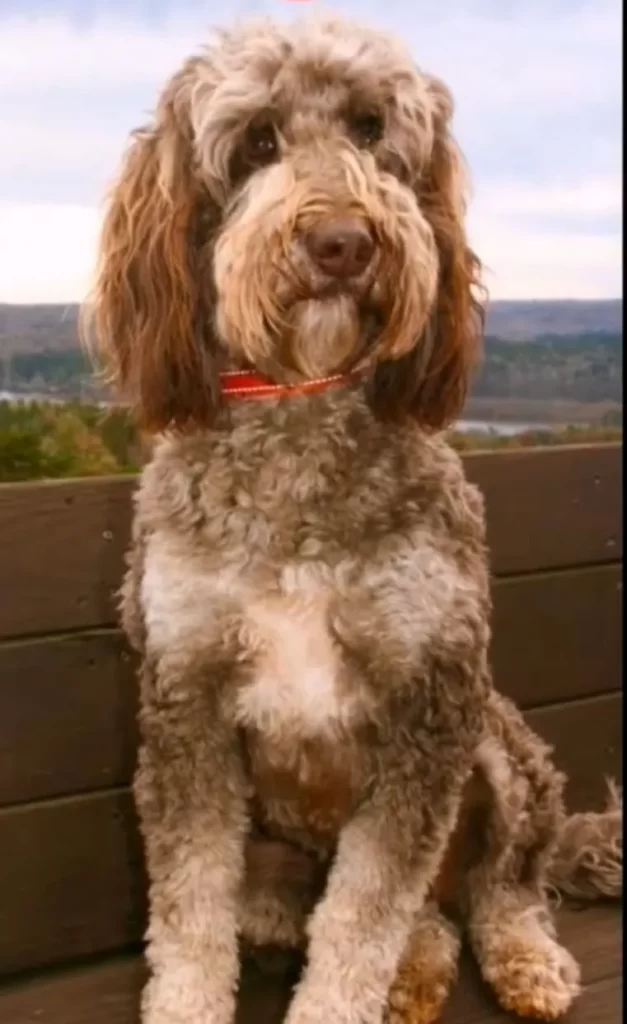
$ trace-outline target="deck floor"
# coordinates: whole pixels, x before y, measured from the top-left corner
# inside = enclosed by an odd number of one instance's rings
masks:
[[[66,971],[11,982],[0,987],[0,1024],[138,1024],[138,996],[144,972],[141,956],[128,955]],[[618,1024],[622,1019],[622,911],[615,906],[596,906],[583,910],[568,909],[559,912],[560,937],[579,960],[583,967],[584,992],[567,1018],[568,1024]],[[514,1019],[498,1009],[493,998],[481,982],[473,965],[467,959],[463,965],[460,980],[440,1024],[504,1024]],[[283,1018],[285,1003],[285,987],[273,975],[256,973],[249,975],[241,1003],[238,1024],[278,1024]]]

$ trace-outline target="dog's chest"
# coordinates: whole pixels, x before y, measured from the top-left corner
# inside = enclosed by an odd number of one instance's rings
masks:
[[[330,744],[321,739],[310,740],[287,747],[276,744],[254,730],[244,730],[244,740],[253,789],[252,809],[253,819],[269,835],[294,841],[303,847],[324,854],[332,852],[340,831],[353,814],[366,790],[368,776],[365,748],[349,740],[344,745]]]
[[[228,697],[238,726],[250,729],[277,742],[287,737],[292,741],[319,738],[330,739],[349,729],[360,713],[360,695],[347,674],[342,648],[336,641],[331,630],[332,608],[336,596],[332,573],[323,564],[292,564],[273,571],[248,571],[245,562],[219,564],[197,558],[175,545],[154,542],[146,551],[141,596],[149,648],[156,654],[178,652],[206,660],[208,673],[214,660],[232,660],[233,676]]]
[[[323,588],[314,587],[309,591],[257,601],[248,606],[245,627],[252,656],[249,676],[237,689],[236,714],[243,731],[255,795],[254,814],[269,832],[289,836],[307,846],[324,851],[331,849],[339,832],[357,804],[363,785],[363,773],[353,729],[363,717],[357,680],[349,679],[340,646],[335,643],[329,628],[329,595]]]
[[[256,594],[242,607],[242,638],[249,666],[237,695],[237,715],[239,723],[277,742],[287,738],[293,741],[325,737],[329,739],[349,728],[357,712],[357,696],[346,677],[342,650],[333,638],[330,627],[331,592],[311,579],[309,587],[269,594]]]
[[[354,736],[366,712],[366,698],[358,678],[350,674],[343,649],[334,636],[331,625],[337,593],[328,567],[313,564],[283,567],[280,572],[257,579],[241,569],[198,565],[179,548],[156,545],[146,551],[142,597],[149,644],[158,652],[198,652],[207,662],[207,682],[210,686],[212,659],[223,656],[223,645],[232,645],[233,675],[225,690],[225,703],[232,722],[244,739],[255,797],[255,814],[268,828],[297,837],[318,836],[314,843],[325,848],[334,838],[359,797],[364,779]]]

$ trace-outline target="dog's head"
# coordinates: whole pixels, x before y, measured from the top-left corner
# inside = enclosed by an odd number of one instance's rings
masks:
[[[396,418],[411,415],[427,426],[441,427],[459,415],[480,329],[479,306],[474,291],[479,282],[479,264],[466,241],[464,175],[460,154],[450,134],[452,99],[443,84],[419,71],[398,42],[347,22],[305,21],[291,25],[253,24],[225,33],[172,77],[160,100],[153,126],[136,132],[110,200],[102,234],[99,266],[91,309],[96,334],[115,376],[149,429],[212,423],[219,400],[218,366],[251,365],[278,380],[293,380],[363,368],[368,372],[368,397],[376,414]]]

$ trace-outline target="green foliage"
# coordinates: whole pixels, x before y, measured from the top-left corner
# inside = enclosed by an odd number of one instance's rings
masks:
[[[36,403],[14,404],[0,401],[0,482],[105,475],[137,472],[142,462],[142,447],[140,438],[128,412],[120,408],[102,408],[96,405],[74,401],[67,404]],[[450,439],[453,446],[462,451],[520,448],[526,446],[590,443],[622,439],[622,428],[608,424],[597,427],[571,427],[560,430],[530,430],[518,435],[505,437],[494,433],[471,433],[451,432]]]
[[[532,447],[546,447],[564,445],[598,444],[610,442],[623,442],[622,426],[604,425],[571,425],[552,429],[541,427],[527,429],[516,434],[500,435],[494,431],[484,432],[464,432],[452,431],[449,436],[450,444],[459,451],[508,450]]]
[[[472,390],[473,396],[487,398],[587,402],[622,402],[622,335],[599,332],[586,334],[562,336],[540,336],[521,344],[490,337],[485,340],[483,361]]]
[[[26,385],[35,390],[41,386],[58,389],[90,378],[91,368],[82,350],[77,347],[56,352],[51,351],[17,354],[11,357],[10,371],[12,379],[22,385]]]
[[[0,406],[0,482],[71,477],[108,475],[136,471],[140,463],[137,434],[128,417],[122,410],[102,410],[96,406],[84,405],[76,402],[63,405],[44,403],[15,404],[2,402]]]

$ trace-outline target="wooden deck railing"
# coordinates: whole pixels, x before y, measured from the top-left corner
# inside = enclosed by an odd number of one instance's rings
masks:
[[[129,534],[131,478],[0,486],[0,979],[0,1024],[75,1024],[135,1024],[138,962],[123,955],[139,949],[145,914],[141,853],[129,790],[135,752],[135,666],[116,627],[116,598]],[[570,774],[569,797],[574,806],[589,806],[601,800],[604,775],[621,775],[622,594],[622,449],[617,444],[591,447],[530,450],[467,456],[467,473],[486,493],[494,583],[493,659],[496,685],[525,708],[533,725],[555,745],[557,761]],[[56,1008],[70,981],[74,1010]],[[93,962],[76,975],[65,973],[71,964]],[[88,986],[98,978],[101,1006]],[[40,1000],[42,1017],[29,1016]]]

